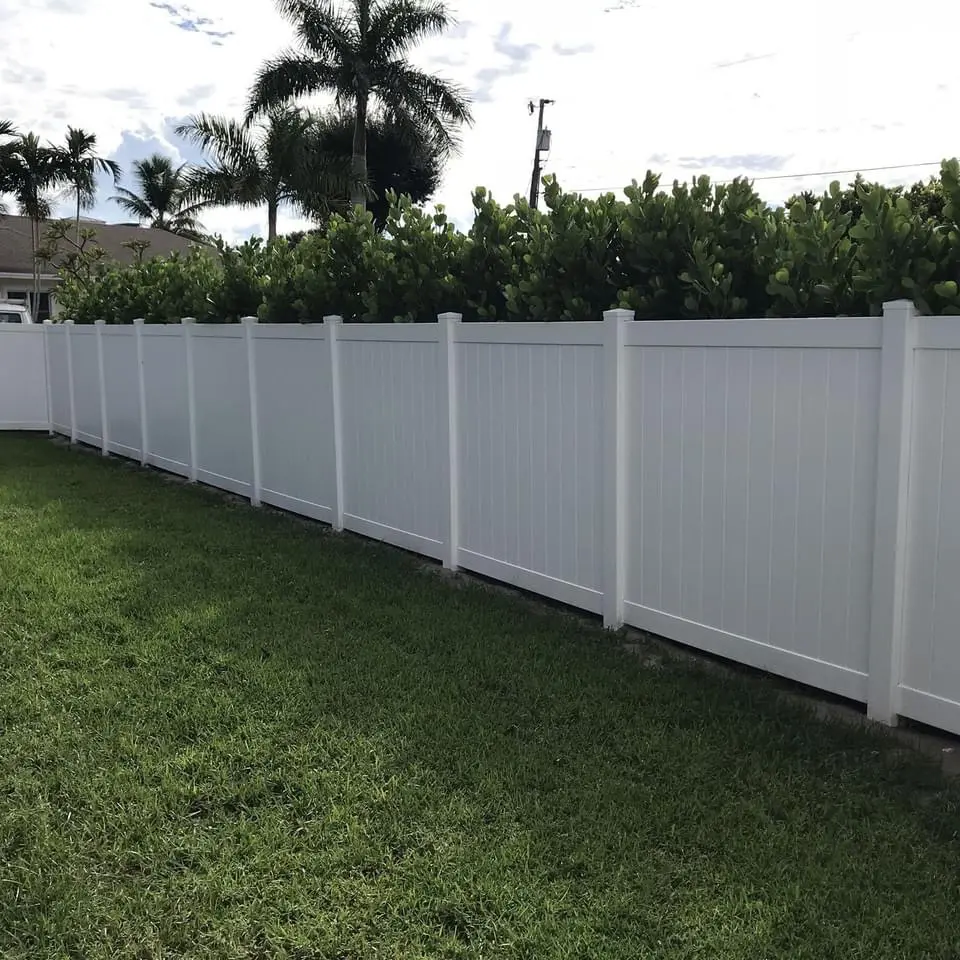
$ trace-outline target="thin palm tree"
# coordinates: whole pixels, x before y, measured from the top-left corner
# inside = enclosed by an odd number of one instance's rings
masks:
[[[267,207],[268,240],[276,238],[278,209],[287,204],[304,213],[328,209],[346,194],[349,182],[348,166],[322,152],[315,131],[318,119],[307,111],[292,107],[281,107],[269,111],[263,124],[241,123],[227,118],[202,114],[191,118],[177,128],[177,133],[212,153],[213,163],[192,169],[188,176],[187,197],[219,206]]]
[[[80,242],[80,218],[82,209],[88,209],[93,206],[96,198],[96,174],[101,173],[111,174],[116,187],[121,175],[121,167],[114,161],[97,156],[94,152],[97,139],[95,134],[89,133],[81,129],[68,126],[65,146],[60,148],[65,175],[65,179],[69,182],[76,201],[76,235],[78,246]]]
[[[163,230],[199,242],[205,240],[202,226],[198,221],[198,214],[207,204],[202,201],[195,201],[190,198],[187,165],[175,166],[169,157],[155,153],[151,157],[134,162],[132,173],[138,192],[127,188],[118,187],[118,194],[110,198],[126,212],[142,223],[147,222],[150,227]]]
[[[12,156],[14,143],[18,133],[12,121],[0,119],[0,138],[10,138],[8,142],[0,144],[0,216],[6,215],[7,209],[2,200],[2,195],[12,191]]]
[[[368,110],[371,99],[377,101],[388,118],[410,129],[415,128],[428,136],[438,151],[448,152],[456,146],[456,127],[472,122],[469,101],[461,87],[415,68],[406,55],[422,39],[442,32],[454,23],[444,4],[435,0],[347,0],[340,6],[329,0],[276,0],[280,12],[294,27],[297,45],[262,65],[249,96],[248,115],[252,116],[300,97],[325,92],[334,94],[337,108],[348,109],[354,117],[351,202],[365,206],[367,190],[366,135]]]
[[[65,180],[65,170],[61,154],[57,149],[43,145],[34,133],[20,134],[12,143],[4,145],[4,162],[6,186],[13,195],[20,214],[30,219],[33,260],[33,285],[31,309],[36,317],[40,290],[40,264],[37,254],[40,244],[40,231],[42,222],[50,218],[51,208],[48,192]]]

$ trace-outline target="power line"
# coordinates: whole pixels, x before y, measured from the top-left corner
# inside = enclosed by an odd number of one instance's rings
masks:
[[[768,175],[755,177],[747,175],[742,176],[753,181],[766,181],[800,179],[827,176],[877,172],[931,166],[939,166],[941,160],[927,162],[870,167],[853,168],[844,170],[832,170],[801,173]],[[596,192],[603,193],[620,191],[621,187],[610,187],[578,188],[571,191],[578,193],[591,193]],[[733,180],[712,181],[716,184],[728,184]]]

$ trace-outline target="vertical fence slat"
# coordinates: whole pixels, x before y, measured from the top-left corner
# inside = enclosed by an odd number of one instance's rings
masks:
[[[910,465],[916,330],[916,313],[910,301],[900,300],[884,304],[880,391],[872,587],[870,619],[870,647],[868,693],[868,716],[888,724],[896,723],[900,705],[900,676],[903,642],[903,612],[907,563],[906,546],[909,470]]]
[[[101,429],[101,451],[103,456],[109,456],[109,434],[107,404],[103,335],[106,320],[98,319],[95,323],[95,330],[97,357]]]
[[[251,439],[252,480],[250,501],[253,506],[261,505],[261,462],[258,407],[258,392],[256,372],[254,331],[258,322],[256,317],[249,316],[242,318],[246,350],[249,392]]]
[[[53,404],[51,364],[50,335],[50,331],[52,324],[52,319],[48,318],[44,320],[43,331],[44,366],[46,382],[46,396],[48,431],[48,436],[53,436],[54,432],[53,425]]]
[[[440,380],[441,394],[441,428],[445,450],[442,465],[445,493],[443,506],[444,514],[444,543],[443,564],[446,569],[455,570],[458,565],[459,521],[459,468],[456,354],[457,331],[463,316],[458,313],[443,313],[438,316]]]
[[[633,311],[617,309],[604,312],[604,350],[603,465],[603,621],[607,629],[618,629],[624,623],[626,511],[625,487],[625,324],[634,317]]]
[[[74,365],[73,360],[72,336],[74,323],[73,319],[66,319],[65,324],[66,328],[65,341],[67,357],[70,425],[70,440],[74,445],[77,441],[77,423],[75,393]]]
[[[138,384],[139,420],[140,432],[140,464],[145,467],[149,461],[149,445],[144,362],[143,327],[145,322],[143,318],[133,320],[135,337]]]
[[[335,500],[332,525],[335,530],[340,531],[344,530],[344,487],[342,441],[342,408],[340,374],[339,339],[339,330],[343,318],[335,314],[323,317],[324,326],[328,337],[329,367],[332,408],[335,482]]]
[[[189,448],[190,462],[188,466],[190,481],[196,481],[198,476],[198,458],[197,425],[195,390],[194,347],[193,328],[195,324],[195,318],[185,316],[181,321],[183,332],[185,348],[187,383],[188,410]]]

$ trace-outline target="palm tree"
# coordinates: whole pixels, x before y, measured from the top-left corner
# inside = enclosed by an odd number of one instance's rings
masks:
[[[192,201],[188,193],[189,183],[186,172],[187,165],[175,166],[168,156],[155,154],[149,158],[134,162],[132,174],[140,193],[120,187],[117,195],[111,198],[126,212],[141,222],[146,221],[150,227],[163,230],[200,242],[204,239],[202,228],[197,219],[198,213],[207,205],[203,202]]]
[[[80,223],[81,209],[88,209],[93,206],[96,196],[96,173],[107,173],[112,175],[115,187],[121,175],[121,168],[115,161],[99,157],[94,152],[97,136],[78,128],[68,127],[65,147],[60,148],[66,179],[71,185],[76,201],[76,227],[77,243],[80,244]]]
[[[40,233],[41,223],[50,218],[51,208],[47,192],[64,181],[65,173],[61,154],[57,149],[43,146],[36,134],[20,134],[12,143],[3,145],[3,156],[4,178],[7,189],[13,194],[20,214],[31,219],[31,236],[33,259],[33,297],[31,307],[35,317],[39,300],[40,268],[37,252],[40,246]]]
[[[338,108],[349,109],[354,118],[351,173],[353,203],[365,206],[367,177],[366,140],[368,108],[372,97],[379,103],[387,117],[405,127],[421,130],[444,155],[456,145],[454,127],[472,122],[468,99],[460,87],[413,67],[405,56],[418,41],[451,27],[453,20],[440,0],[347,0],[341,8],[331,0],[277,0],[280,13],[294,25],[297,45],[264,64],[257,75],[248,102],[249,117],[300,97],[323,92],[334,93]]]
[[[416,203],[424,203],[432,197],[439,187],[442,173],[442,163],[436,147],[418,131],[411,132],[390,121],[380,114],[369,114],[367,120],[368,207],[378,228],[382,228],[389,212],[388,191],[408,196]],[[328,155],[349,159],[352,149],[354,118],[348,114],[333,114],[319,118],[317,129],[321,150]],[[323,212],[308,211],[316,217]]]
[[[11,156],[13,151],[14,141],[6,143],[0,143],[0,196],[13,190],[11,177],[12,169],[12,161]],[[6,120],[0,120],[0,138],[16,138],[18,134],[12,121]],[[0,198],[0,216],[6,215],[7,209]]]
[[[190,140],[213,154],[215,162],[192,170],[188,177],[187,197],[216,205],[237,205],[245,207],[267,207],[268,241],[276,238],[278,209],[287,203],[305,213],[328,209],[335,198],[345,197],[350,182],[347,164],[334,162],[322,151],[315,133],[317,118],[308,112],[291,106],[271,109],[262,125],[242,124],[227,118],[203,114],[193,117],[177,128],[178,135]]]

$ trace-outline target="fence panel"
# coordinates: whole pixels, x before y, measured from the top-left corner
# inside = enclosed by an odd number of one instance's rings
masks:
[[[69,335],[72,352],[75,412],[76,417],[77,437],[82,442],[97,446],[101,445],[101,429],[100,384],[99,361],[96,338],[96,328],[92,326],[74,326]]]
[[[904,644],[900,677],[900,712],[921,721],[960,732],[960,519],[956,498],[960,485],[960,431],[957,426],[957,413],[960,409],[960,344],[955,333],[949,346],[916,350],[906,540],[907,571],[904,610]],[[936,322],[925,318],[919,323],[933,327]]]
[[[438,325],[192,326],[89,327],[0,327],[0,428],[52,428],[98,446],[105,416],[110,451],[137,458],[145,426],[150,463],[243,494],[357,531],[568,603],[696,647],[861,701],[881,720],[900,714],[960,733],[960,591],[960,516],[949,495],[960,486],[960,324],[949,318],[916,318],[909,304],[894,303],[882,318],[630,323],[610,314],[604,324],[462,324],[449,315]]]
[[[104,378],[108,431],[108,447],[110,452],[133,458],[139,458],[141,445],[140,424],[139,375],[135,337],[133,326],[105,326],[102,330],[104,365]]]
[[[442,462],[443,436],[441,432],[438,327],[434,325],[344,325],[340,344],[344,527],[439,559],[444,537]]]
[[[459,465],[459,549],[456,556],[460,566],[598,613],[602,602],[602,520],[603,360],[600,324],[588,325],[591,342],[571,344],[564,341],[581,332],[546,324],[518,324],[462,328],[457,346],[457,390]]]
[[[0,324],[0,429],[13,430],[48,430],[47,397],[47,377],[43,325]]]
[[[246,346],[242,328],[237,325],[192,326],[194,361],[194,386],[197,451],[197,479],[243,496],[249,496],[252,482],[252,441]]]
[[[173,325],[144,325],[142,333],[144,388],[145,392],[148,430],[148,463],[184,476],[190,476],[190,438],[187,369],[182,329]]]
[[[870,640],[870,592],[879,389],[879,351],[869,327],[852,340],[839,320],[832,330],[811,320],[819,347],[808,347],[810,330],[797,342],[770,320],[771,330],[726,321],[719,327],[674,326],[675,344],[665,341],[670,331],[654,331],[650,338],[665,345],[635,345],[645,332],[632,330],[633,346],[627,346],[627,521],[626,621],[697,647],[865,702]],[[698,345],[704,334],[723,337],[724,347]]]
[[[71,405],[66,326],[49,324],[46,328],[45,342],[48,353],[48,367],[50,378],[51,430],[69,437],[71,430]]]
[[[264,502],[332,523],[336,494],[336,474],[330,356],[330,346],[322,328],[315,326],[290,327],[275,325],[260,325],[253,329],[253,345],[256,374],[261,467],[261,498]]]

